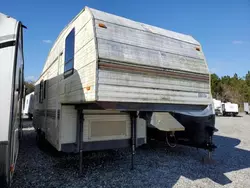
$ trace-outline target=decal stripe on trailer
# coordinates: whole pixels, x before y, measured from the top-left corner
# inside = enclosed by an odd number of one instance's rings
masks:
[[[0,44],[0,49],[12,46],[15,46],[15,40],[10,41],[1,43]]]

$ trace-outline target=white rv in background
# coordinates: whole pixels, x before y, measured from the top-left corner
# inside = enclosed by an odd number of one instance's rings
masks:
[[[213,104],[216,116],[217,115],[222,115],[223,114],[222,111],[222,102],[219,100],[213,99]]]
[[[10,17],[0,13],[0,61],[1,65],[0,74],[0,187],[9,186],[14,173],[15,166],[18,154],[19,144],[19,139],[21,124],[22,105],[23,89],[23,84],[24,80],[23,75],[24,66],[23,51],[23,29],[22,23]]]
[[[238,106],[239,105],[234,103],[228,102],[224,103],[222,103],[222,110],[223,116],[230,116],[228,115],[233,116],[237,116],[239,112]]]
[[[249,114],[249,103],[245,102],[244,105],[244,112],[247,114]]]
[[[23,104],[23,109],[22,114],[25,115],[26,115],[30,118],[28,119],[32,119],[33,115],[34,105],[34,92],[31,93],[25,96],[25,100]]]
[[[203,112],[212,102],[210,87],[210,80],[208,68],[201,46],[193,37],[137,22],[121,17],[86,7],[62,30],[49,53],[40,77],[36,83],[35,89],[34,112],[33,123],[38,135],[38,142],[46,139],[59,151],[82,153],[84,151],[118,148],[132,146],[133,155],[136,147],[146,143],[146,125],[150,120],[153,112],[172,112],[166,116],[158,115],[153,115],[155,127],[162,126],[153,130],[151,136],[159,138],[158,134],[167,135],[157,130],[178,130],[183,131],[187,130],[188,134],[183,134],[182,138],[189,134],[190,138],[189,144],[207,149],[212,147],[208,133],[214,130],[214,114],[204,116],[208,123],[204,124],[198,119],[195,126],[191,119],[196,117],[189,115],[182,115],[177,111],[188,112]],[[180,125],[172,119],[181,119],[184,125]],[[169,119],[173,124],[174,128],[167,128]],[[203,130],[201,132],[193,129]]]

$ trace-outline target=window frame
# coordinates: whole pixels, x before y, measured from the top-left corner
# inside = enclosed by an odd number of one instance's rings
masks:
[[[66,78],[68,77],[74,73],[74,62],[75,46],[75,28],[73,28],[69,33],[65,39],[65,45],[64,62],[64,78]],[[66,70],[66,69],[67,64],[70,64],[71,62],[72,64],[71,68],[70,68]],[[68,53],[70,52],[71,54]],[[70,49],[71,48],[73,49]]]
[[[46,99],[47,93],[46,94],[47,86],[47,80],[43,81],[43,99]]]
[[[43,92],[44,94],[43,87],[43,81],[44,80],[40,81],[39,88],[39,103],[43,103]]]

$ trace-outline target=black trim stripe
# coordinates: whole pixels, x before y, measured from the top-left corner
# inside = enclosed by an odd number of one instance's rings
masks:
[[[17,41],[13,40],[11,41],[0,43],[0,49],[12,46],[15,46],[16,42]]]

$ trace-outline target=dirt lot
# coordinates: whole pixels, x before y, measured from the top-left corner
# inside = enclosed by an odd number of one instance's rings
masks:
[[[61,154],[49,151],[42,151],[37,148],[35,140],[35,132],[29,128],[24,131],[24,139],[21,146],[12,188],[25,187],[123,187],[213,187],[250,187],[250,116],[243,115],[240,117],[218,117],[216,120],[216,126],[219,130],[214,137],[214,142],[218,147],[213,156],[217,163],[213,165],[207,165],[201,164],[200,160],[206,153],[202,150],[197,150],[194,148],[179,146],[175,148],[170,148],[142,149],[138,149],[136,155],[136,167],[134,171],[130,170],[130,153],[128,149],[121,150],[90,153],[85,154],[84,159],[84,167],[82,176],[78,174],[78,155],[71,155]],[[26,127],[31,126],[31,122],[26,122]]]

